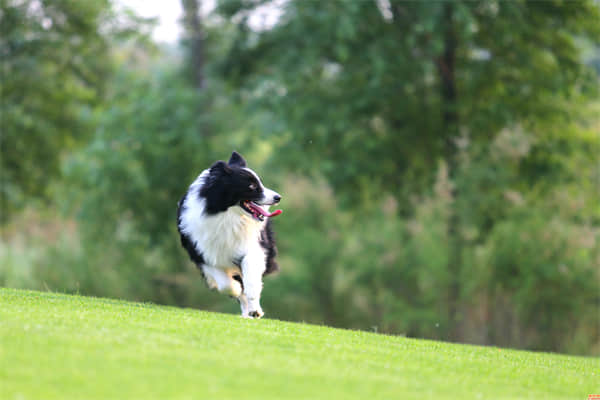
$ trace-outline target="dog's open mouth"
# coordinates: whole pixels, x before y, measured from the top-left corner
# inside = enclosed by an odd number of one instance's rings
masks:
[[[241,208],[243,209],[251,215],[258,221],[264,221],[264,217],[273,217],[278,215],[282,213],[282,210],[275,210],[274,212],[270,213],[257,204],[251,201],[245,200],[247,201],[241,201],[240,204]]]

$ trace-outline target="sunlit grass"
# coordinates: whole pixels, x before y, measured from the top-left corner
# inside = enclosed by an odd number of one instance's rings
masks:
[[[0,288],[0,386],[3,399],[173,399],[177,398],[302,399],[360,399],[441,398],[468,399],[477,398],[586,399],[588,394],[600,392],[600,359],[452,344],[269,320],[245,320],[236,316],[122,301]]]

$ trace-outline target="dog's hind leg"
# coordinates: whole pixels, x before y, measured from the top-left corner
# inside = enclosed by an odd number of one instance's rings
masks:
[[[204,266],[203,271],[209,287],[218,290],[219,292],[227,294],[236,298],[240,297],[242,293],[242,288],[241,283],[231,277],[227,272],[221,269],[217,268]]]

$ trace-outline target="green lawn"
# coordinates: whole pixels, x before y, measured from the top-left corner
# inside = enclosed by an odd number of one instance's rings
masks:
[[[600,359],[538,353],[419,340],[272,320],[244,320],[237,316],[122,301],[0,288],[0,397],[4,399],[220,399],[401,399],[494,399],[507,398],[556,399],[563,398],[586,400],[589,393],[600,393]]]

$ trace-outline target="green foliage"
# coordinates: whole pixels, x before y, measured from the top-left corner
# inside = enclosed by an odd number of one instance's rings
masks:
[[[84,2],[70,1],[13,1],[3,0],[0,4],[0,24],[2,32],[0,41],[1,73],[0,88],[2,123],[0,170],[2,170],[0,188],[4,212],[23,205],[25,198],[32,196],[45,198],[47,194],[47,182],[58,174],[60,157],[62,153],[85,139],[85,131],[90,127],[78,117],[84,107],[93,105],[98,99],[107,73],[108,46],[105,39],[99,32],[99,26],[105,20],[109,4],[105,1]]]
[[[564,188],[559,190],[546,179],[539,179],[536,189],[523,188],[523,170],[534,147],[532,136],[519,128],[501,131],[488,146],[473,144],[464,136],[454,181],[450,180],[447,164],[440,164],[433,187],[413,203],[414,214],[408,218],[399,218],[397,201],[391,196],[372,203],[369,209],[343,210],[329,187],[296,177],[285,177],[281,192],[291,199],[282,204],[287,213],[276,220],[284,271],[265,288],[265,309],[278,318],[303,320],[422,337],[449,339],[455,328],[462,339],[478,343],[498,343],[564,351],[580,351],[594,346],[598,339],[597,295],[600,291],[598,271],[599,238],[595,215],[586,212],[589,205],[581,199],[593,198],[593,193]],[[464,244],[460,268],[456,271],[449,268],[450,246],[448,226],[453,213],[459,220],[459,234]],[[460,281],[457,322],[453,322],[446,306],[451,298],[450,285]],[[559,175],[565,180],[576,179],[564,167]],[[569,334],[571,330],[588,332],[576,338]],[[583,167],[579,175],[590,172]]]
[[[600,288],[597,264],[599,253],[595,243],[599,237],[585,227],[545,215],[529,215],[525,213],[513,217],[497,225],[486,243],[484,261],[488,267],[489,281],[486,290],[491,298],[507,296],[517,319],[510,331],[505,330],[506,321],[497,320],[490,328],[491,341],[498,343],[509,343],[518,339],[528,347],[540,349],[558,347],[560,343],[572,340],[571,333],[581,328],[580,317],[594,314],[597,309],[596,301]],[[491,311],[492,319],[497,316]]]
[[[228,155],[231,148],[242,141],[239,134],[232,133],[228,141],[224,141],[214,134],[215,121],[224,120],[234,107],[219,98],[219,85],[208,85],[205,95],[190,87],[177,68],[161,66],[149,71],[126,68],[115,77],[108,91],[107,107],[99,109],[93,116],[97,128],[88,144],[65,161],[63,174],[67,179],[68,200],[62,202],[66,213],[76,212],[86,266],[84,270],[90,272],[89,279],[76,278],[78,287],[85,285],[84,293],[116,295],[121,298],[144,299],[185,305],[196,304],[230,311],[236,309],[237,305],[206,290],[198,273],[181,250],[175,224],[177,203],[199,172],[213,162],[216,151],[224,157]],[[115,283],[108,286],[112,289],[100,289],[95,270],[108,270]],[[207,112],[210,103],[212,113]]]
[[[201,112],[202,103],[193,89],[189,88],[172,73],[158,72],[142,78],[126,72],[116,77],[107,108],[99,110],[96,116],[98,128],[87,146],[68,160],[65,166],[65,174],[78,184],[74,205],[80,204],[82,218],[91,222],[88,227],[102,230],[99,235],[114,235],[118,224],[126,224],[128,220],[137,225],[131,229],[146,232],[151,244],[155,244],[166,232],[163,227],[173,220],[177,202],[182,192],[182,182],[191,182],[197,173],[192,167],[198,168],[207,163],[207,154],[210,148],[202,127],[207,123]],[[122,219],[109,224],[101,223],[117,214],[122,214]]]
[[[0,245],[0,285],[152,301],[238,313],[235,302],[205,289],[200,276],[179,245],[175,224],[176,203],[201,169],[239,149],[268,185],[282,193],[284,214],[273,221],[279,242],[281,274],[266,278],[262,304],[269,317],[428,338],[599,355],[600,223],[597,158],[600,151],[598,77],[583,63],[597,53],[599,8],[592,2],[399,2],[351,1],[284,1],[282,16],[273,28],[260,30],[248,26],[249,14],[263,1],[219,1],[218,13],[202,20],[202,41],[191,30],[180,48],[152,49],[99,33],[99,22],[137,21],[135,16],[115,15],[105,3],[41,2],[42,8],[85,17],[89,47],[69,40],[77,28],[51,24],[26,10],[33,2],[3,2],[0,11],[7,36],[0,39],[3,52],[11,51],[3,68],[12,78],[2,80],[2,171],[3,215],[15,214],[3,227]],[[143,23],[119,27],[125,36],[143,31]],[[191,39],[203,49],[203,59],[194,56]],[[33,201],[43,196],[54,201],[46,208]],[[22,49],[14,45],[24,38],[37,38]],[[57,67],[63,58],[70,60],[63,71]],[[202,76],[201,88],[189,78]]]
[[[514,234],[521,231],[542,233],[538,223],[559,214],[555,222],[560,232],[587,229],[593,237],[590,247],[597,247],[598,201],[596,164],[598,151],[597,117],[589,113],[588,105],[598,94],[598,76],[583,64],[581,41],[598,42],[600,9],[592,2],[390,2],[389,8],[378,2],[287,2],[283,7],[283,15],[273,29],[253,31],[244,16],[258,4],[250,1],[222,1],[220,11],[237,21],[238,32],[222,70],[231,81],[253,95],[249,98],[273,120],[283,122],[283,128],[265,136],[278,141],[270,165],[288,163],[295,174],[323,174],[335,192],[337,214],[347,214],[352,223],[325,215],[319,219],[346,232],[340,241],[332,240],[332,248],[348,253],[347,242],[369,251],[331,256],[315,237],[305,236],[306,248],[318,248],[312,253],[297,250],[302,257],[329,264],[323,268],[331,290],[338,275],[350,276],[351,289],[368,288],[368,313],[353,312],[352,321],[345,321],[347,311],[333,318],[324,316],[318,318],[365,326],[373,314],[372,324],[389,331],[424,336],[496,342],[502,337],[525,346],[566,349],[570,339],[559,334],[558,324],[549,330],[540,309],[553,314],[555,305],[538,290],[525,291],[529,301],[503,303],[499,298],[517,295],[514,291],[497,296],[486,291],[493,281],[500,285],[510,278],[524,285],[539,278],[541,260],[520,259],[527,276],[488,275],[497,258],[506,257],[507,247],[497,245],[500,226]],[[597,307],[597,284],[576,294],[570,280],[598,282],[590,272],[599,261],[591,250],[568,272],[569,278],[549,289],[556,294],[573,293],[556,320],[565,321],[572,312],[580,316]],[[550,245],[556,262],[570,264],[568,253],[586,251],[564,237],[556,242],[524,243],[527,248]],[[372,209],[388,193],[398,203],[397,214],[381,218]],[[558,194],[582,201],[582,206],[568,213],[568,206],[551,200]],[[501,323],[514,325],[516,334],[493,333]],[[386,269],[383,255],[398,247],[395,262]],[[494,308],[511,315],[511,319],[499,318],[488,331],[487,324],[495,321]],[[390,287],[378,285],[379,276],[393,276]],[[592,328],[591,342],[598,342],[598,329]],[[485,302],[483,306],[468,301],[471,295]],[[378,232],[390,232],[390,238],[378,238]],[[352,304],[339,293],[339,304]],[[532,341],[520,331],[533,331]],[[327,304],[315,289],[312,296]],[[448,95],[447,84],[452,85],[454,94]]]
[[[434,398],[449,399],[482,397],[499,399],[530,398],[556,399],[583,398],[597,389],[597,359],[418,340],[265,319],[258,321],[227,315],[107,299],[5,289],[0,289],[0,340],[3,344],[0,371],[3,381],[3,393],[9,397],[56,399],[83,397],[91,399],[120,398],[207,398],[281,399],[282,395],[290,399],[324,398],[335,399],[383,399],[398,398],[411,399]]]
[[[478,324],[491,343],[505,343],[518,341],[528,348],[573,350],[578,340],[566,332],[588,329],[590,344],[598,338],[597,294],[600,290],[600,283],[597,266],[600,248],[597,244],[600,238],[594,225],[597,217],[584,211],[585,206],[577,203],[583,192],[566,187],[559,189],[549,179],[577,179],[562,167],[559,173],[539,177],[533,188],[525,187],[523,180],[523,169],[528,167],[531,152],[536,148],[533,136],[520,129],[502,130],[487,148],[474,148],[463,154],[456,180],[458,188],[454,209],[459,215],[465,260],[461,268],[460,282],[471,282],[462,286],[462,301],[466,306],[461,320],[471,327]],[[586,192],[585,198],[594,198],[593,192]],[[471,312],[475,307],[479,308],[479,316]],[[578,174],[587,174],[586,168],[582,168]],[[570,144],[577,146],[577,139],[572,139]]]
[[[141,35],[144,29],[144,20],[129,14],[120,15],[118,23],[108,0],[90,1],[57,0],[47,1],[25,0],[21,1],[0,0],[0,112],[2,127],[0,138],[0,203],[2,207],[1,219],[5,220],[16,210],[22,209],[26,201],[41,200],[48,202],[51,183],[59,177],[61,158],[89,139],[93,126],[85,116],[102,101],[106,82],[111,73],[112,61],[110,50],[111,42]]]
[[[456,113],[460,130],[469,132],[471,139],[485,143],[498,130],[524,119],[537,121],[565,111],[563,98],[572,99],[597,93],[597,77],[589,74],[582,62],[576,40],[582,36],[598,43],[600,28],[593,22],[600,19],[600,10],[592,1],[560,2],[390,2],[390,8],[383,12],[375,1],[340,1],[331,2],[295,1],[285,3],[283,16],[273,29],[258,32],[248,28],[243,11],[257,6],[253,1],[222,1],[224,15],[238,17],[238,34],[223,69],[227,76],[253,91],[255,101],[282,118],[293,133],[277,153],[292,161],[298,171],[309,172],[316,163],[339,194],[354,201],[372,201],[368,193],[383,191],[402,196],[401,209],[415,190],[422,192],[432,180],[439,156],[451,157],[449,143],[456,131],[446,123],[444,113],[449,109]],[[444,28],[448,6],[452,13],[452,28],[456,57],[455,66],[444,65],[443,53],[449,34]],[[454,104],[446,104],[442,89],[443,77],[453,67],[457,95]]]
[[[176,301],[187,303],[186,296],[172,293],[180,281],[186,286],[190,281],[190,268],[186,268],[184,254],[174,254],[178,246],[175,222],[177,202],[200,168],[206,164],[210,147],[209,140],[203,129],[207,123],[205,114],[201,113],[203,104],[196,91],[189,87],[171,71],[159,71],[147,73],[126,71],[117,76],[110,91],[108,108],[99,110],[94,117],[98,127],[88,145],[70,157],[65,164],[64,171],[72,189],[64,208],[77,211],[86,259],[90,270],[109,268],[116,280],[125,284],[118,297],[151,299],[169,302]],[[91,280],[85,289],[98,295]]]

